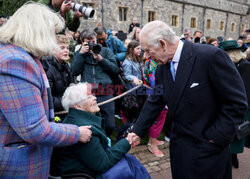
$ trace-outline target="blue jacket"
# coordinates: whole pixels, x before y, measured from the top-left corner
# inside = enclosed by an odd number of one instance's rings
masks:
[[[122,65],[124,71],[124,75],[127,80],[132,81],[133,81],[135,77],[139,79],[140,80],[142,80],[142,74],[139,67],[138,63],[135,62],[128,58],[126,59],[125,59]]]
[[[107,47],[114,53],[116,61],[119,62],[124,61],[126,57],[126,53],[127,49],[121,40],[118,39],[113,37],[112,34],[111,30],[107,30],[108,38],[105,42],[106,42]],[[113,46],[114,43],[114,48]],[[112,42],[113,40],[113,44]]]

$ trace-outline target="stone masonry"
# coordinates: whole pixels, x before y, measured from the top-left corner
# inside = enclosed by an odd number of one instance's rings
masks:
[[[129,152],[131,154],[135,156],[145,167],[153,179],[160,178],[171,178],[171,174],[169,152],[169,143],[165,141],[165,144],[159,147],[163,152],[165,155],[165,156],[160,158],[155,156],[147,150],[147,146],[145,145],[141,145],[131,149]]]
[[[250,29],[250,0],[211,0],[207,1],[201,0],[76,0],[80,3],[84,3],[91,4],[96,11],[94,18],[86,20],[87,19],[82,20],[80,30],[87,28],[94,28],[98,21],[103,19],[103,23],[106,28],[110,28],[116,30],[121,30],[126,33],[133,17],[137,17],[139,22],[142,26],[149,21],[149,11],[154,12],[154,16],[155,20],[161,20],[169,24],[175,31],[177,35],[181,35],[185,28],[191,28],[192,31],[201,30],[204,32],[206,37],[213,37],[222,36],[226,38],[233,37],[231,38],[237,39],[243,29]],[[126,8],[126,19],[120,20],[121,13],[120,8]],[[173,15],[177,16],[177,24],[172,27],[172,21]],[[192,29],[190,26],[191,22],[191,18],[195,18],[196,24]],[[207,19],[211,20],[211,28],[207,28]],[[223,29],[219,28],[223,22]]]

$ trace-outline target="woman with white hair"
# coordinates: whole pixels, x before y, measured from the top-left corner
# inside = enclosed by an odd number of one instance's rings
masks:
[[[110,140],[105,133],[104,126],[104,122],[102,118],[95,115],[100,110],[96,101],[96,97],[92,95],[90,86],[86,83],[77,83],[79,84],[74,84],[67,88],[62,98],[62,105],[69,113],[62,123],[73,124],[80,126],[91,126],[92,134],[93,134],[91,139],[87,144],[79,143],[69,146],[57,149],[54,154],[58,156],[57,164],[59,173],[62,178],[67,177],[71,178],[72,176],[79,177],[88,175],[94,178],[105,178],[109,179],[122,178],[137,178],[139,179],[144,178],[146,179],[150,177],[147,171],[139,161],[134,157],[126,153],[130,150],[131,146],[126,138],[120,139],[115,145],[111,147]]]
[[[0,124],[1,128],[0,139],[0,178],[48,178],[49,174],[49,169],[52,146],[62,146],[74,144],[79,141],[84,142],[89,142],[91,135],[90,126],[78,127],[73,125],[57,124],[51,121],[54,120],[53,108],[53,104],[50,90],[48,80],[43,69],[39,58],[47,55],[52,55],[59,47],[56,41],[55,33],[61,31],[64,26],[64,22],[62,18],[44,5],[30,2],[24,5],[14,13],[14,15],[0,29],[0,81],[1,85],[0,92]]]

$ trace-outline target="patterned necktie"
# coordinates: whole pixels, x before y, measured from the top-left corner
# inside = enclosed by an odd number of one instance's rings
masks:
[[[170,63],[170,70],[173,80],[174,82],[175,80],[175,72],[174,63],[176,62],[172,61]]]

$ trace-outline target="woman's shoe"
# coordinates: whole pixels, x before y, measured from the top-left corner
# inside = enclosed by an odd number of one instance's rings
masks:
[[[234,168],[239,168],[239,162],[237,156],[237,154],[231,154],[232,162],[232,166],[234,166]]]
[[[154,149],[151,144],[148,144],[148,150],[152,153],[157,157],[162,157],[165,155],[161,152],[163,151],[160,151],[157,147],[157,150]]]

